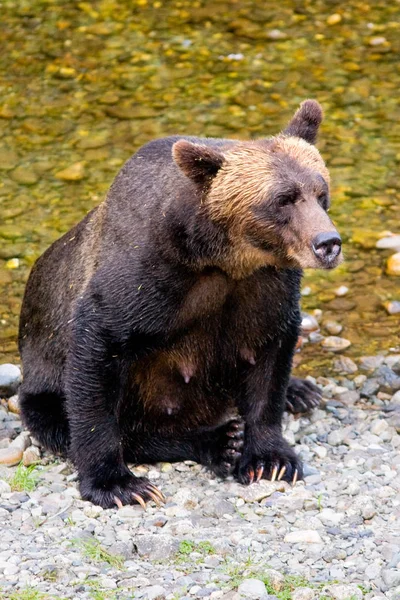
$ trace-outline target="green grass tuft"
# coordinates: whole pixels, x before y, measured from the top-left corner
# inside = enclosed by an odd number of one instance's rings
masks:
[[[216,553],[215,549],[209,541],[203,541],[196,543],[190,540],[182,540],[179,545],[179,547],[176,556],[176,563],[184,563],[190,560],[189,556],[192,552],[196,552],[202,556],[195,561],[199,564],[204,562],[204,556],[211,555]]]
[[[87,540],[76,539],[72,541],[73,544],[79,547],[85,556],[89,559],[95,562],[105,562],[111,566],[118,569],[122,569],[124,565],[124,559],[122,556],[114,555],[110,553],[105,549],[101,545],[99,541],[95,538]]]
[[[8,481],[12,491],[22,492],[21,491],[31,492],[36,488],[39,479],[39,475],[36,469],[36,465],[32,465],[26,468],[21,462],[18,466],[12,477]]]
[[[66,600],[65,597],[54,596],[54,594],[47,594],[30,587],[23,590],[16,591],[11,594],[6,596],[0,590],[0,600],[61,600]]]

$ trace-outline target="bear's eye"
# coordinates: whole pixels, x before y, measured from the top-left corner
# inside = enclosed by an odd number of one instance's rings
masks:
[[[329,199],[328,195],[324,192],[318,196],[317,200],[321,207],[326,211],[328,211],[329,207]]]
[[[298,198],[299,194],[299,192],[297,189],[293,189],[281,194],[277,197],[277,202],[279,207],[282,207],[294,204]]]

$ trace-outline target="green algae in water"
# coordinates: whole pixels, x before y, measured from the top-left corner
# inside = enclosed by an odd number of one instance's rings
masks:
[[[353,342],[346,354],[353,356],[388,350],[399,345],[399,317],[386,314],[382,302],[400,298],[399,278],[385,276],[384,269],[388,251],[375,251],[371,239],[382,231],[400,232],[400,191],[398,174],[400,158],[400,107],[398,100],[400,77],[396,62],[400,47],[399,6],[388,3],[370,3],[351,0],[343,7],[318,0],[301,3],[285,0],[280,3],[230,0],[202,1],[107,1],[68,3],[57,0],[6,1],[2,3],[0,74],[0,362],[18,360],[16,344],[17,321],[24,285],[33,261],[57,238],[100,202],[121,165],[139,146],[153,138],[176,133],[209,136],[227,136],[246,139],[274,134],[283,127],[301,100],[313,96],[323,104],[326,114],[319,145],[331,171],[333,204],[331,214],[343,236],[347,263],[334,272],[307,272],[306,283],[314,292],[303,299],[303,309],[323,308],[325,320],[335,319],[345,326],[341,334]],[[316,344],[309,344],[302,353],[304,372],[314,366],[327,371],[333,359]],[[332,294],[342,283],[350,288],[346,298],[355,304],[349,312],[331,307]],[[19,268],[7,269],[7,260],[19,258]],[[372,297],[370,311],[365,304],[365,297]]]

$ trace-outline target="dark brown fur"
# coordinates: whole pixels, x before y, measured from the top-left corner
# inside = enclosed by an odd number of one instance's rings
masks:
[[[105,507],[152,497],[149,482],[134,477],[125,463],[192,459],[208,465],[222,477],[232,472],[242,483],[250,483],[255,472],[267,478],[275,466],[286,469],[281,475],[288,480],[301,473],[301,463],[282,437],[281,425],[293,353],[299,331],[299,290],[302,267],[334,267],[341,258],[330,256],[323,265],[313,246],[316,234],[336,231],[326,213],[328,202],[328,173],[317,151],[312,147],[321,118],[320,106],[311,100],[303,104],[284,133],[270,140],[251,142],[173,137],[157,140],[143,147],[127,162],[115,180],[104,203],[48,249],[35,265],[28,281],[22,309],[19,340],[24,372],[20,398],[23,421],[39,441],[52,451],[67,453],[78,468],[82,496]],[[288,391],[293,407],[296,397],[314,400],[316,391],[293,379]]]

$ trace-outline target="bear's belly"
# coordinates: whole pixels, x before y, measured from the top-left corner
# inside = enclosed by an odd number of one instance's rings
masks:
[[[229,420],[235,412],[240,386],[245,370],[253,367],[255,360],[255,353],[247,347],[238,346],[235,339],[224,330],[219,319],[209,318],[202,326],[198,325],[168,348],[156,351],[141,360],[132,367],[130,377],[139,405],[140,419],[146,429],[153,428],[159,430],[178,432],[218,426]]]
[[[234,388],[235,372],[232,368],[231,377],[225,378],[225,369],[221,370],[215,360],[214,349],[210,348],[203,352],[198,348],[188,349],[185,343],[166,350],[156,352],[133,367],[132,376],[138,399],[141,413],[146,424],[146,430],[150,425],[158,430],[193,430],[202,427],[213,427],[226,421],[231,413],[234,405]]]

